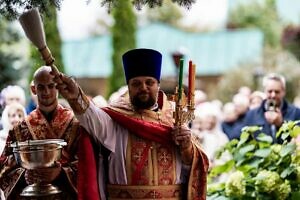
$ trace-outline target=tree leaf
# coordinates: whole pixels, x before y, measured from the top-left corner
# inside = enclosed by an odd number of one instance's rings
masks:
[[[299,200],[300,198],[300,191],[296,191],[298,192],[292,192],[291,199],[292,200]]]
[[[249,152],[255,149],[255,145],[251,144],[252,145],[247,145],[244,147],[240,148],[239,153],[242,155],[244,155]]]
[[[288,130],[287,132],[283,132],[281,135],[281,139],[284,140],[285,140],[290,136],[290,132]]]
[[[295,166],[292,165],[283,170],[281,174],[280,173],[280,177],[284,179],[285,178],[291,174],[295,169]]]
[[[218,194],[216,195],[209,196],[208,195],[207,200],[229,200],[230,198],[223,196],[219,196]]]
[[[295,151],[296,147],[296,144],[290,143],[286,145],[282,147],[282,148],[279,154],[282,158],[283,157],[289,154],[290,154]]]
[[[244,172],[245,174],[252,170],[252,169],[257,168],[258,165],[253,165],[254,162],[252,162],[246,165],[243,165],[239,167],[237,167],[237,170]]]
[[[219,175],[219,174],[229,172],[233,167],[235,163],[235,161],[234,160],[230,160],[228,161],[224,164],[222,165],[216,166],[213,168],[212,169],[210,172],[210,173],[213,177]]]
[[[290,136],[295,138],[296,137],[300,134],[300,126],[295,126],[292,130],[290,134]]]
[[[221,191],[222,193],[225,189],[225,183],[211,183],[213,184],[209,184],[208,187],[208,192],[207,190],[208,195],[211,194],[215,193],[215,195],[210,196],[213,197],[213,196],[218,197]]]
[[[238,142],[237,147],[239,147],[243,144],[246,143],[246,142],[248,139],[250,135],[248,132],[242,132],[240,137],[239,144]]]
[[[236,164],[237,167],[241,166],[245,161],[246,159],[243,157],[237,161]]]
[[[254,167],[254,168],[258,168],[260,165],[260,164],[264,162],[264,159],[256,159],[252,161],[248,164],[250,165]]]
[[[263,133],[259,134],[257,137],[257,140],[264,142],[270,143],[270,145],[273,141],[272,137],[265,134],[261,134]]]
[[[254,155],[260,157],[264,158],[270,155],[270,154],[272,150],[269,148],[265,148],[263,149],[259,149],[255,151]]]
[[[229,198],[224,196],[220,196],[213,199],[214,200],[229,200]]]

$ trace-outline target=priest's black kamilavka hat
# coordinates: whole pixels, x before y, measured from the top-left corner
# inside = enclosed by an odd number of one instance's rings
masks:
[[[162,56],[162,54],[161,53],[155,50],[151,49],[139,48],[141,49],[135,49],[127,51],[122,57],[124,70],[127,83],[132,78],[140,76],[148,76],[156,78],[160,83]]]

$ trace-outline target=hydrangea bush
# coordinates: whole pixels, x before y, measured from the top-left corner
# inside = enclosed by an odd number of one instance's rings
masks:
[[[290,121],[283,124],[275,136],[282,140],[283,144],[273,144],[271,137],[261,132],[261,128],[257,126],[243,127],[241,136],[239,140],[232,140],[223,148],[219,151],[217,157],[219,157],[225,152],[231,154],[231,159],[221,165],[215,166],[210,170],[208,177],[208,200],[270,200],[300,200],[300,148],[296,145],[295,139],[300,133],[299,121]],[[253,134],[259,133],[255,140]]]

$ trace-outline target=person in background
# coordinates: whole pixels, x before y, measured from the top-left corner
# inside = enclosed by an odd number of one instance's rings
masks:
[[[250,88],[247,86],[243,86],[238,89],[238,94],[240,94],[244,95],[249,98],[251,94],[252,93]]]
[[[238,136],[240,131],[239,130],[235,130],[235,123],[238,117],[234,103],[230,102],[228,102],[224,104],[222,111],[223,115],[221,124],[222,130],[227,136],[229,139],[230,141]],[[236,134],[234,133],[237,132]]]
[[[28,104],[26,106],[26,111],[28,115],[31,111],[32,111],[36,109],[37,103],[38,99],[37,101],[37,96],[35,94],[34,95],[30,89],[30,98]],[[31,87],[35,84],[33,83],[35,82],[31,81],[30,86]]]
[[[249,101],[250,100],[249,108],[250,110],[256,108],[260,106],[263,101],[266,97],[265,93],[264,93],[260,91],[255,91],[251,93],[250,97]]]
[[[270,73],[265,76],[262,83],[264,92],[267,98],[262,102],[258,108],[253,109],[248,112],[245,118],[244,126],[258,126],[262,127],[262,132],[272,137],[274,143],[280,143],[283,141],[276,139],[276,132],[285,121],[293,120],[292,121],[300,119],[300,109],[289,103],[287,101],[285,98],[286,92],[286,83],[285,79],[282,75],[274,73]]]
[[[20,122],[24,120],[27,114],[25,109],[24,106],[17,102],[13,102],[6,106],[2,114],[2,118],[1,118],[3,126],[3,128],[0,132],[0,140],[1,138],[0,145],[0,155],[1,155],[4,149],[6,143],[7,135],[8,137],[8,132],[13,129],[13,127],[17,125]]]
[[[237,121],[237,123],[242,122],[246,114],[249,109],[249,98],[245,95],[239,93],[235,95],[234,94],[232,101],[234,103],[236,112],[238,116]]]
[[[236,121],[235,119],[233,126],[229,129],[231,129],[229,133],[228,131],[230,130],[224,130],[230,140],[235,139],[239,139],[240,137],[240,131],[244,125],[244,122],[246,114],[249,109],[249,97],[241,93],[236,93],[238,94],[234,95],[232,101],[235,107],[235,111],[237,116]]]
[[[204,91],[200,90],[195,90],[195,95],[194,93],[195,97],[195,107],[196,107],[207,101],[207,95]]]
[[[204,103],[195,109],[195,123],[193,123],[193,128],[192,126],[193,133],[199,140],[204,151],[208,157],[210,162],[210,167],[212,167],[218,162],[216,158],[216,152],[222,147],[229,141],[227,136],[226,135],[222,130],[220,125],[220,121],[221,111],[218,106],[211,102],[208,102]],[[200,121],[201,123],[201,129],[197,129],[199,128],[196,123]]]
[[[297,95],[293,100],[293,104],[298,108],[300,108],[300,95]]]
[[[29,184],[38,182],[47,183],[52,183],[62,190],[62,194],[38,197],[36,199],[50,200],[54,199],[72,200],[77,199],[77,159],[76,152],[80,135],[85,130],[81,128],[72,111],[58,104],[58,92],[56,88],[56,83],[52,80],[51,67],[46,66],[42,66],[35,71],[34,76],[34,83],[31,87],[32,93],[37,96],[37,108],[30,113],[27,117],[10,131],[7,139],[7,143],[4,151],[1,157],[0,168],[0,188],[2,189],[7,200],[17,200],[23,198],[18,194]],[[16,141],[21,142],[29,140],[42,140],[45,139],[62,139],[67,142],[67,146],[63,147],[62,154],[62,158],[52,167],[40,169],[33,169],[27,170],[18,165],[13,156],[13,152],[8,145]]]
[[[1,130],[0,131],[0,155],[2,154],[5,147],[6,141],[8,134],[9,130],[10,130],[20,122],[25,119],[26,115],[26,111],[24,107],[24,106],[17,102],[13,102],[8,105],[6,105],[4,111],[3,111],[1,120],[3,125],[3,129]],[[5,198],[3,190],[0,187],[0,198],[1,200],[5,200]],[[0,158],[0,159],[2,163],[2,158]]]
[[[3,108],[7,105],[8,105],[13,102],[17,102],[24,106],[25,106],[26,102],[26,98],[24,89],[21,87],[17,85],[9,85],[1,91],[1,101],[0,103]]]
[[[1,110],[5,108],[5,106],[11,104],[9,103],[17,102],[24,106],[25,106],[26,102],[26,98],[24,89],[21,87],[17,85],[8,85],[8,86],[2,89],[0,95],[0,105],[2,109]],[[3,127],[1,126],[3,126],[1,122],[0,124],[0,131]]]
[[[152,199],[156,198],[167,199],[197,199],[202,200],[206,199],[206,179],[208,167],[208,161],[204,152],[193,142],[190,129],[185,125],[174,127],[173,111],[171,105],[166,96],[159,88],[162,58],[161,52],[151,49],[133,49],[125,53],[122,57],[124,70],[129,91],[112,102],[108,107],[100,109],[89,100],[75,81],[62,73],[53,72],[60,94],[67,99],[81,124],[92,136],[99,147],[103,146],[108,150],[108,154],[104,161],[108,165],[103,169],[99,169],[99,178],[101,197],[103,199]],[[100,177],[107,173],[107,179]]]

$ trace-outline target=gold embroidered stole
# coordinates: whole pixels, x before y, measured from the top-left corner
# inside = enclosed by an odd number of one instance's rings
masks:
[[[128,185],[108,185],[109,199],[113,200],[120,199],[153,199],[160,198],[172,200],[186,199],[205,200],[206,198],[206,180],[208,168],[208,161],[207,157],[201,148],[193,140],[193,158],[188,183],[188,190],[186,196],[183,197],[181,185],[175,185],[176,177],[176,158],[175,154],[176,148],[163,144],[144,139],[133,134],[130,134],[128,141],[126,160],[126,169],[128,181]],[[139,113],[134,111],[129,101],[128,96],[124,95],[120,101],[113,103],[109,108],[130,117],[136,118],[151,122],[156,122],[173,127],[173,121],[174,123],[171,104],[167,102],[166,96],[161,92],[160,92],[159,103],[160,112],[156,112],[149,110],[145,110]]]
[[[36,111],[31,112],[29,116],[26,119],[26,123],[29,129],[33,139],[44,139],[61,138],[62,136],[65,132],[70,123],[73,118],[73,112],[69,110],[64,108],[60,105],[59,104],[53,114],[54,116],[53,118],[49,123],[39,109],[34,110]]]
[[[174,148],[168,145],[164,145],[140,138],[133,134],[129,136],[126,154],[126,170],[128,185],[108,185],[109,199],[153,199],[160,198],[173,200],[177,200],[181,199],[182,193],[180,185],[176,184],[176,158]]]
[[[169,146],[145,140],[138,137],[131,133],[128,143],[127,147],[126,166],[127,176],[129,185],[170,185],[175,184],[176,178],[176,159],[174,150]]]

